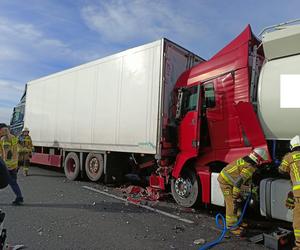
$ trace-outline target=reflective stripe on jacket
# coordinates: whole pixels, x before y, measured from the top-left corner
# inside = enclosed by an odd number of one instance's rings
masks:
[[[252,176],[256,169],[256,167],[251,164],[247,162],[241,158],[229,164],[224,168],[222,170],[220,174],[218,179],[220,183],[221,182],[224,183],[224,181],[228,184],[234,186],[239,177],[241,177],[242,178],[244,183],[248,181],[248,180],[252,178]]]
[[[292,183],[293,187],[293,191],[300,190],[300,151],[294,151],[289,153],[284,156],[280,166],[279,167],[279,171],[284,173],[288,173],[290,176]]]
[[[18,152],[21,153],[32,153],[33,146],[32,141],[30,136],[28,135],[24,136],[22,135],[18,138],[19,144],[19,148]]]
[[[18,167],[18,140],[15,136],[11,135],[7,136],[3,136],[0,140],[0,149],[3,160],[9,170],[12,170]]]

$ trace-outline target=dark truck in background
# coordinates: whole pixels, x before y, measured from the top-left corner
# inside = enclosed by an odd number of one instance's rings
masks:
[[[21,98],[19,103],[14,107],[12,116],[10,122],[10,127],[11,133],[17,136],[21,134],[24,124],[25,107],[26,99],[26,91],[27,87],[25,87],[25,90]]]

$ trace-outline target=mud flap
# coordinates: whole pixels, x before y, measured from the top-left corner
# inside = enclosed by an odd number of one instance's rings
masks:
[[[241,125],[244,133],[245,133],[246,139],[250,144],[253,148],[258,147],[264,148],[268,153],[268,162],[271,162],[271,158],[268,149],[264,134],[259,122],[256,114],[251,103],[245,102],[240,102],[235,106],[238,114]]]

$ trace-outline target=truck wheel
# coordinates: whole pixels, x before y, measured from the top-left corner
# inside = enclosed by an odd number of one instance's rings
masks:
[[[184,207],[192,207],[197,205],[200,201],[199,188],[200,184],[195,172],[191,169],[187,168],[184,168],[181,173],[181,176],[177,179],[172,179],[171,182],[171,189],[173,197],[178,204]]]
[[[92,181],[96,182],[97,181],[102,177],[104,170],[104,161],[102,155],[100,154],[89,153],[86,159],[85,164],[85,169],[87,177]]]
[[[77,154],[73,152],[71,152],[66,156],[64,164],[64,170],[66,178],[73,181],[77,179],[79,175],[80,169],[80,163],[79,158]]]

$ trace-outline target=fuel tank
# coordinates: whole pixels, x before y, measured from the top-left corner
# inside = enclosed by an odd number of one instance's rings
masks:
[[[266,139],[287,140],[300,133],[300,25],[295,25],[286,27],[268,33],[263,36],[262,41],[266,60],[261,70],[258,84],[257,103],[257,110],[260,122],[266,137]]]

